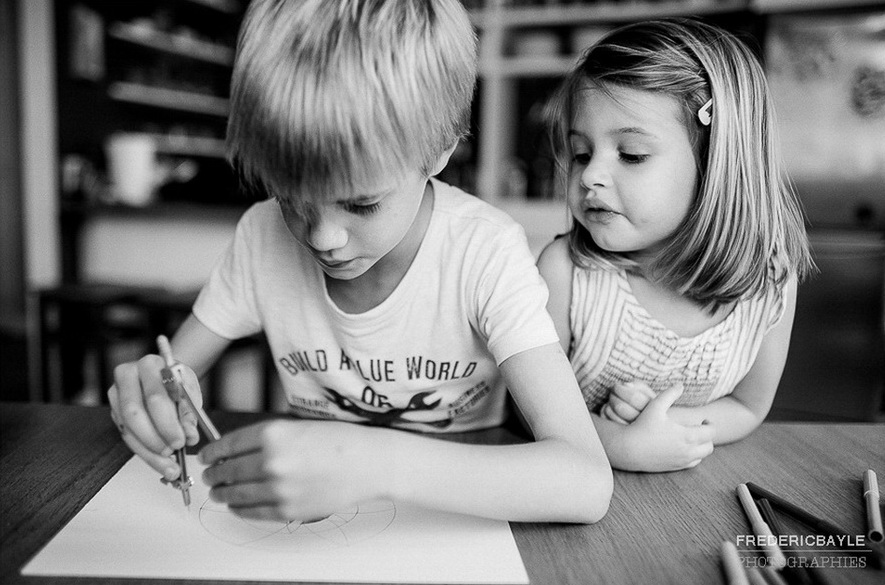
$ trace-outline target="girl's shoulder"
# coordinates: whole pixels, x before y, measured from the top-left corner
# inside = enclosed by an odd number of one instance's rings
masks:
[[[549,286],[551,279],[559,282],[563,279],[570,280],[572,275],[573,265],[569,252],[568,237],[565,235],[558,236],[543,249],[539,256],[537,263],[538,269],[547,281]]]

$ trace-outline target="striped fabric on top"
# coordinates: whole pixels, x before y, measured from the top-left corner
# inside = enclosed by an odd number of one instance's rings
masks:
[[[772,290],[763,296],[737,302],[728,316],[721,322],[694,337],[682,337],[662,325],[644,309],[633,295],[626,273],[622,269],[573,269],[570,317],[572,340],[569,355],[588,408],[598,413],[616,382],[643,381],[658,393],[681,381],[686,390],[675,404],[683,406],[703,405],[730,393],[753,365],[765,334],[781,319],[785,307],[782,290]]]

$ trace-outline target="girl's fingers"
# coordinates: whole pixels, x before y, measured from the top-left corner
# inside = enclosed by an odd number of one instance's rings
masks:
[[[608,403],[609,407],[623,420],[629,422],[634,420],[640,414],[640,410],[633,407],[632,405],[625,402],[616,396],[611,396]]]
[[[608,402],[602,408],[600,414],[605,418],[613,422],[625,425],[630,423],[619,416],[612,408]]]
[[[698,445],[703,444],[712,444],[714,436],[714,429],[709,425],[697,425],[699,426],[687,427],[686,434],[686,439],[689,443]]]
[[[677,384],[660,393],[655,399],[651,401],[646,409],[646,411],[654,409],[662,414],[668,410],[682,394],[684,390],[684,386],[681,384]]]
[[[647,384],[637,381],[622,383],[616,384],[613,390],[613,394],[638,410],[642,410],[647,404],[651,400],[655,398],[656,394]]]

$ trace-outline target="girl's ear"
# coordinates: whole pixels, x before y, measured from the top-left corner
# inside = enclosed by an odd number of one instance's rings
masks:
[[[432,168],[429,176],[434,176],[438,174],[445,168],[448,163],[450,158],[458,145],[457,141],[442,153],[437,161]]]

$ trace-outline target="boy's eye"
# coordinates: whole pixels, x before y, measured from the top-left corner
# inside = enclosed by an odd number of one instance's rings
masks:
[[[377,212],[381,206],[380,202],[370,204],[366,205],[345,203],[343,206],[345,210],[356,215],[367,216]]]
[[[643,162],[649,158],[649,155],[645,154],[636,154],[624,152],[620,152],[620,156],[621,160],[628,164],[638,164]]]

